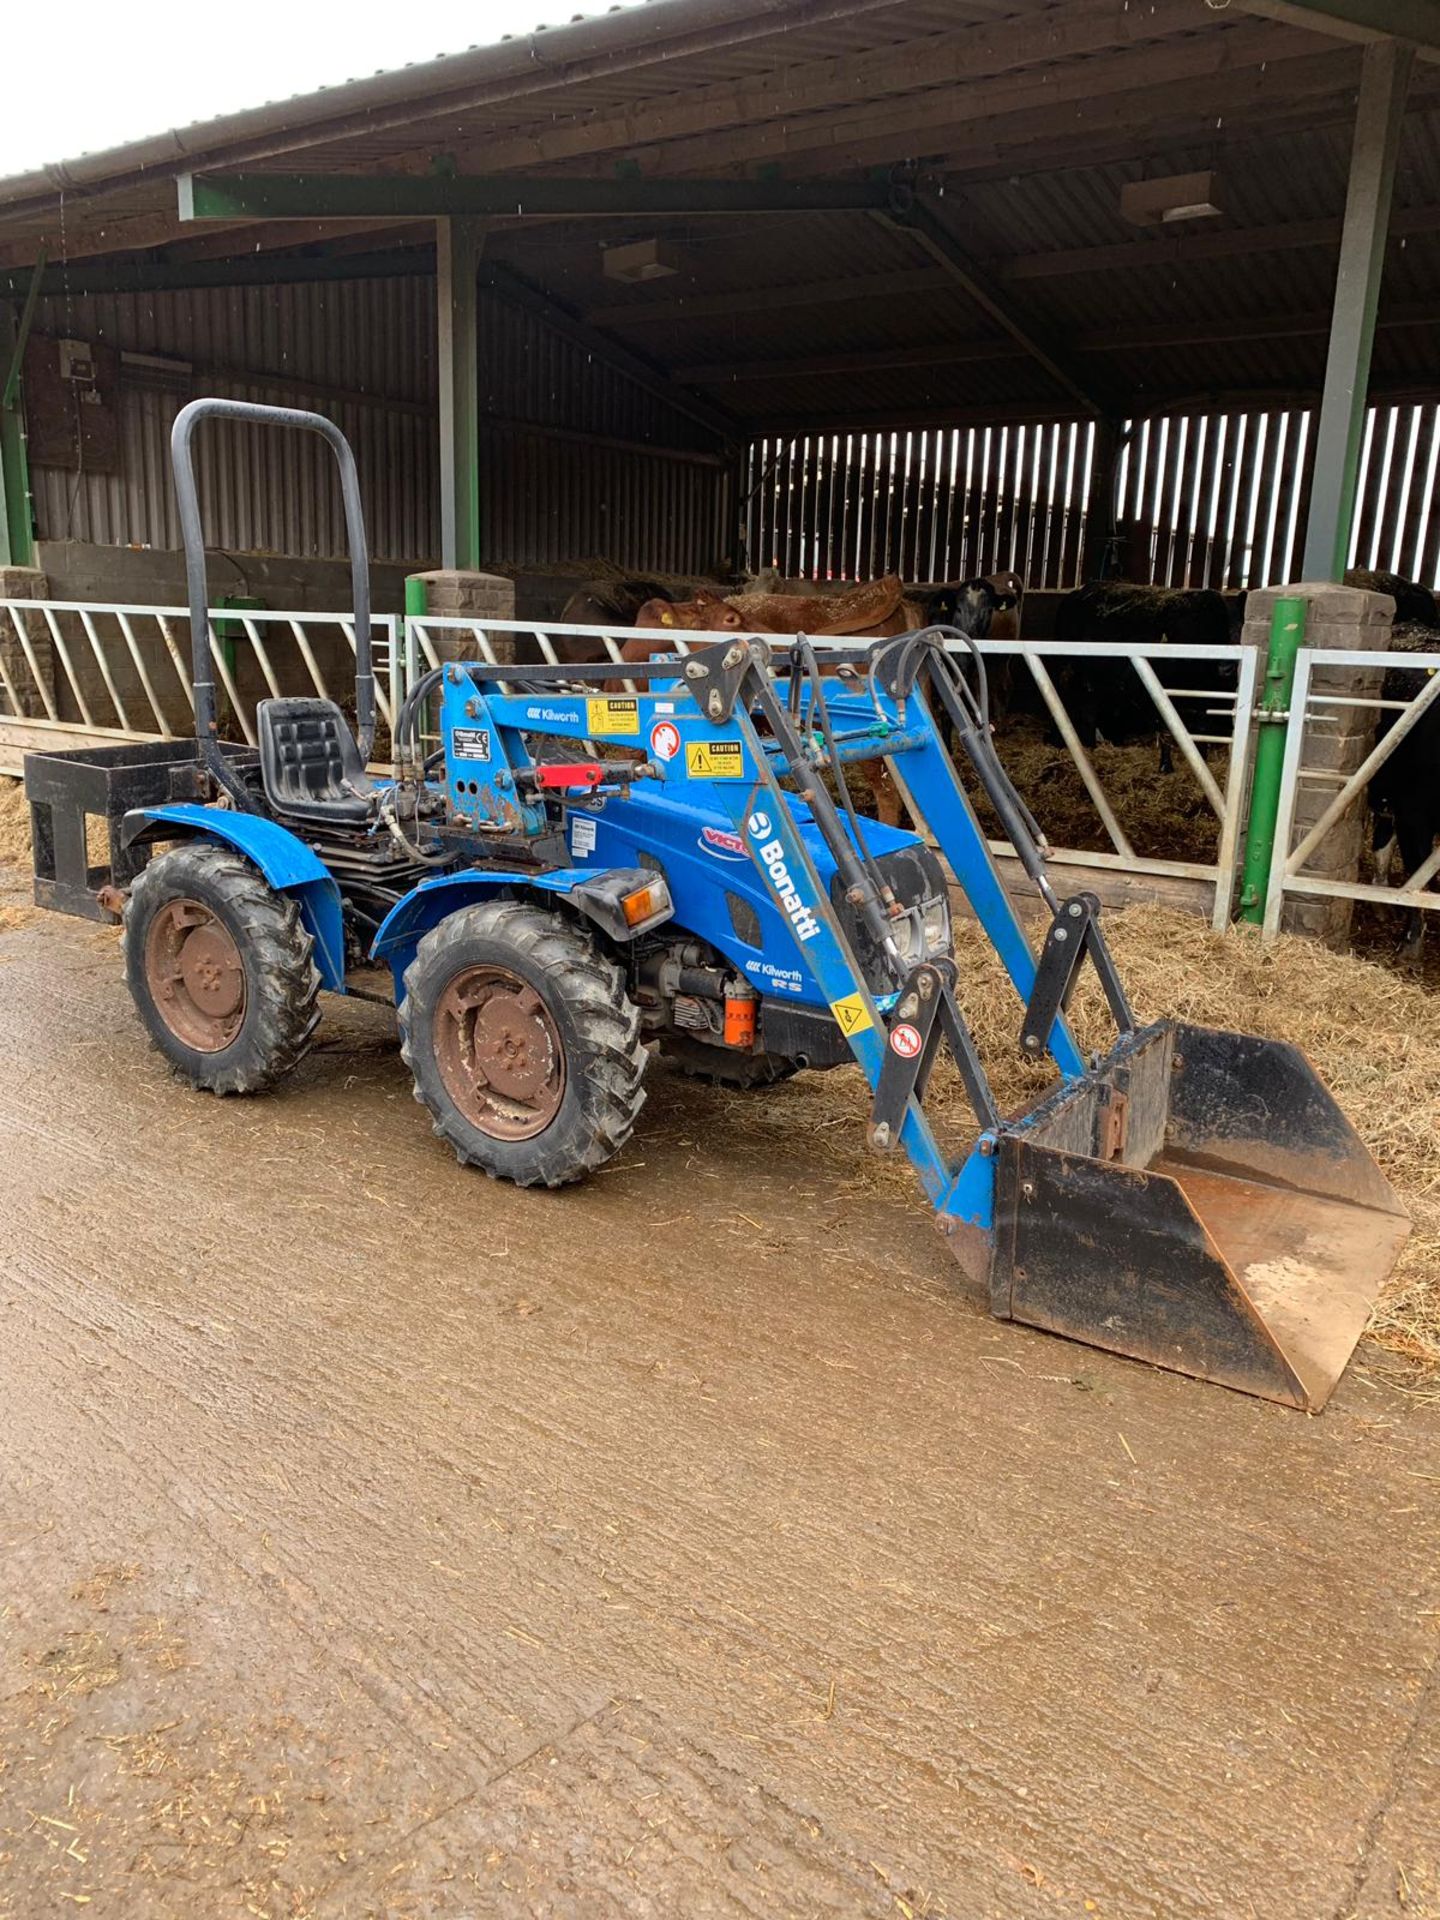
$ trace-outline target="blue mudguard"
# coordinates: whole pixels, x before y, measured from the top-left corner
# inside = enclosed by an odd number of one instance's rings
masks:
[[[275,890],[296,898],[306,928],[314,940],[315,959],[324,988],[339,992],[345,991],[344,935],[340,893],[334,880],[315,852],[287,828],[261,816],[190,803],[179,803],[137,810],[150,825],[183,829],[172,837],[204,837],[232,847],[251,861]]]
[[[372,960],[389,962],[394,975],[397,1003],[403,992],[403,978],[422,936],[451,914],[474,900],[490,897],[510,889],[563,896],[596,882],[596,868],[566,868],[539,872],[531,870],[470,869],[437,875],[420,883],[395,906],[379,927],[371,951]]]

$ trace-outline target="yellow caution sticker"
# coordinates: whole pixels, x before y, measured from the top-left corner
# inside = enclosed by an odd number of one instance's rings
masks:
[[[685,750],[687,775],[692,778],[725,779],[739,779],[745,776],[744,749],[739,741],[688,743]]]
[[[617,698],[608,697],[586,699],[588,733],[592,736],[617,735],[636,735],[640,732],[639,705],[637,698]]]
[[[873,1023],[862,996],[857,993],[831,1003],[831,1010],[842,1032],[848,1037],[872,1027]]]

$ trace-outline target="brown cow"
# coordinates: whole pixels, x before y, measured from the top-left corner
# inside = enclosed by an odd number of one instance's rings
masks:
[[[918,628],[926,623],[926,610],[920,601],[908,598],[899,576],[888,576],[879,581],[860,583],[838,594],[808,596],[743,591],[727,595],[702,588],[691,601],[671,603],[648,601],[639,609],[634,622],[638,628],[662,628],[715,632],[737,631],[758,634],[872,638],[885,637]]]

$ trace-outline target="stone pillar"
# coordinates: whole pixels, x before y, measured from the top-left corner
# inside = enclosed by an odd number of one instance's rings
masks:
[[[456,569],[440,569],[408,577],[424,583],[427,611],[431,616],[478,620],[515,620],[515,582],[504,576]],[[429,635],[440,659],[464,659],[474,652],[462,633],[437,629]],[[491,638],[498,661],[514,660],[514,635],[496,634]]]
[[[44,717],[45,708],[15,627],[8,614],[0,613],[0,658],[19,701],[19,717]],[[0,565],[0,599],[23,599],[40,600],[47,597],[48,581],[39,569]],[[50,635],[37,616],[32,616],[32,641],[38,659],[49,663]],[[8,704],[4,680],[0,678],[0,697]]]
[[[1282,596],[1301,596],[1308,602],[1303,646],[1316,650],[1386,650],[1390,644],[1394,607],[1390,597],[1324,581],[1254,590],[1247,597],[1243,642],[1266,651],[1275,602]],[[1331,803],[1342,779],[1357,770],[1374,746],[1377,712],[1373,707],[1333,706],[1318,709],[1325,722],[1307,726],[1301,767],[1340,777],[1302,783],[1298,792],[1292,849]],[[1359,880],[1369,841],[1368,811],[1359,800],[1332,829],[1307,863],[1307,871],[1338,882]],[[1287,902],[1282,922],[1284,931],[1308,934],[1340,947],[1348,942],[1354,903],[1348,899],[1294,898]],[[1337,669],[1329,674],[1317,668],[1312,677],[1311,693],[1378,699],[1384,672]]]

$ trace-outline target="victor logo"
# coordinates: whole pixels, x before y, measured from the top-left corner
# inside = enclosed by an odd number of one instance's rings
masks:
[[[697,843],[701,849],[718,858],[729,860],[743,860],[747,857],[743,840],[735,833],[712,827],[704,827]]]

